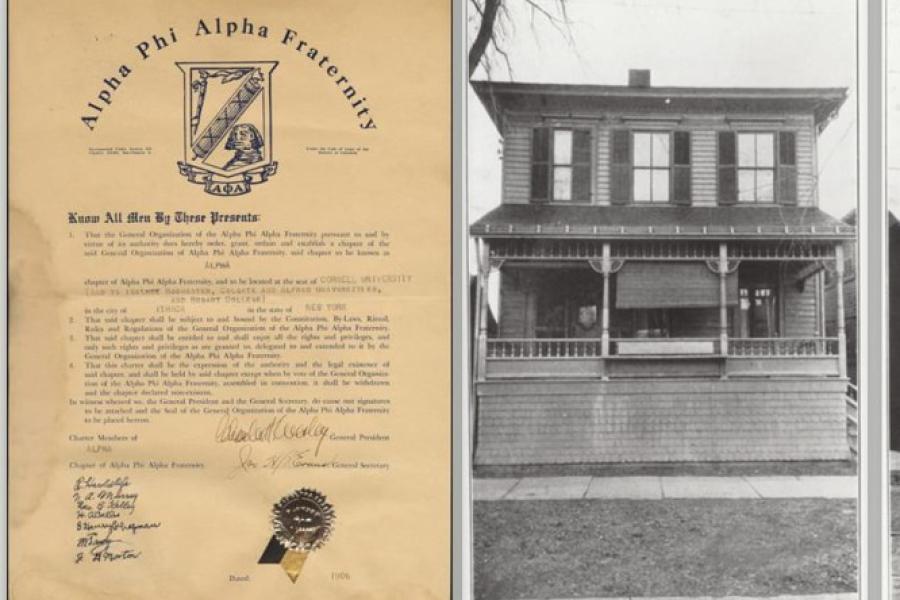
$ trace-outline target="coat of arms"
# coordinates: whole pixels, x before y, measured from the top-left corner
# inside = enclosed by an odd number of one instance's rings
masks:
[[[184,75],[184,160],[178,163],[180,173],[193,183],[203,184],[206,192],[217,195],[231,196],[249,193],[252,184],[264,182],[276,172],[277,163],[272,160],[271,91],[271,76],[278,62],[186,62],[176,63]]]

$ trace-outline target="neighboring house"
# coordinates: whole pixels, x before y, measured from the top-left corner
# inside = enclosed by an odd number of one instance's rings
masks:
[[[846,89],[651,87],[648,71],[631,71],[629,86],[567,85],[485,82],[471,83],[503,138],[502,204],[470,227],[478,242],[480,301],[476,307],[476,465],[643,461],[705,461],[846,459],[849,455],[845,426],[846,336],[841,317],[836,335],[826,336],[824,271],[843,268],[845,247],[855,240],[855,229],[818,210],[816,139],[846,99]],[[496,336],[488,334],[487,285],[491,269],[501,272]]]

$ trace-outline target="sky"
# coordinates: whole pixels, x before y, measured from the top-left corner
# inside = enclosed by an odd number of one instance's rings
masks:
[[[900,12],[900,3],[895,0],[887,3],[888,9],[887,21],[886,84],[887,97],[886,102],[887,116],[887,153],[886,157],[887,177],[887,196],[889,209],[896,215],[900,216],[900,59]]]
[[[510,17],[501,42],[513,67],[511,77],[502,58],[491,55],[491,80],[548,83],[626,84],[629,68],[651,69],[653,86],[759,87],[848,87],[850,96],[819,139],[818,154],[820,208],[839,219],[857,205],[857,137],[855,5],[851,0],[565,0],[570,26],[561,32],[540,14],[533,14],[525,0],[506,0]],[[469,219],[471,223],[500,202],[500,137],[470,86],[468,92],[468,131]],[[535,0],[553,13],[556,0]],[[485,69],[480,66],[471,79],[488,79]],[[474,36],[476,19],[469,17],[470,41]],[[894,97],[892,105],[900,116],[900,97]],[[900,157],[895,158],[896,174],[900,182]]]

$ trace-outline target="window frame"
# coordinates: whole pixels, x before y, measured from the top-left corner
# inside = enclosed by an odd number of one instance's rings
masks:
[[[546,199],[535,196],[534,189],[530,189],[529,196],[529,203],[576,205],[589,205],[594,203],[595,195],[595,153],[596,129],[593,125],[587,126],[571,123],[544,123],[531,126],[531,134],[532,154],[529,159],[530,186],[533,185],[533,169],[538,165],[547,169],[547,178]],[[556,145],[556,135],[557,131],[567,131],[571,133],[570,163],[555,163]],[[554,197],[556,189],[555,182],[555,175],[557,167],[570,169],[570,190],[569,199],[558,199]],[[533,157],[534,134],[539,129],[546,129],[548,133],[546,161],[535,161]],[[576,171],[578,167],[586,167],[588,174],[588,185],[585,200],[577,200],[575,191]],[[588,134],[588,155],[586,160],[581,161],[576,160],[576,134],[579,130]]]
[[[550,130],[549,174],[548,178],[549,186],[548,197],[550,202],[561,202],[572,203],[574,199],[575,143],[575,128],[553,127]],[[557,139],[557,133],[569,133],[569,162],[556,163]],[[569,198],[556,198],[557,189],[556,180],[557,169],[568,169],[569,177],[568,176]]]
[[[780,203],[777,191],[778,181],[778,171],[780,147],[780,130],[752,130],[735,130],[735,166],[736,205],[772,205]],[[758,164],[758,136],[769,135],[772,139],[772,166],[745,166],[741,165],[741,136],[754,135],[754,162]],[[758,176],[760,172],[771,172],[770,200],[760,200],[759,193]],[[742,193],[741,178],[741,172],[752,172],[754,176],[753,195],[753,200],[745,200]]]
[[[638,129],[631,131],[631,199],[633,204],[653,206],[672,203],[673,188],[674,130],[666,130]],[[667,163],[664,167],[654,165],[653,160],[653,135],[664,135],[668,137],[667,152]],[[636,160],[637,146],[637,139],[638,135],[650,135],[650,166],[638,165]],[[650,199],[638,199],[637,194],[637,171],[650,171]],[[665,199],[654,199],[654,171],[664,171],[666,175],[666,194]]]

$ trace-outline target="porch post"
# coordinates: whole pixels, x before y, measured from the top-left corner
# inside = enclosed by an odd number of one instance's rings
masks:
[[[727,291],[728,257],[727,242],[721,242],[719,246],[719,261],[720,295],[719,303],[720,315],[720,354],[727,355],[728,351],[728,336]]]
[[[610,345],[609,324],[609,302],[610,286],[611,264],[611,246],[609,242],[604,242],[602,248],[602,265],[603,287],[601,321],[602,330],[601,339],[601,355],[605,357],[609,356]]]
[[[476,338],[476,373],[477,380],[482,381],[486,379],[487,334],[488,314],[488,277],[490,268],[489,247],[489,242],[481,237],[478,244],[478,262],[477,289],[476,293],[477,301],[475,322],[477,331]]]
[[[839,372],[840,377],[847,377],[846,333],[845,328],[845,314],[843,288],[844,266],[844,251],[843,244],[839,243],[835,248],[836,301],[837,313],[836,318],[837,322],[838,346]]]

